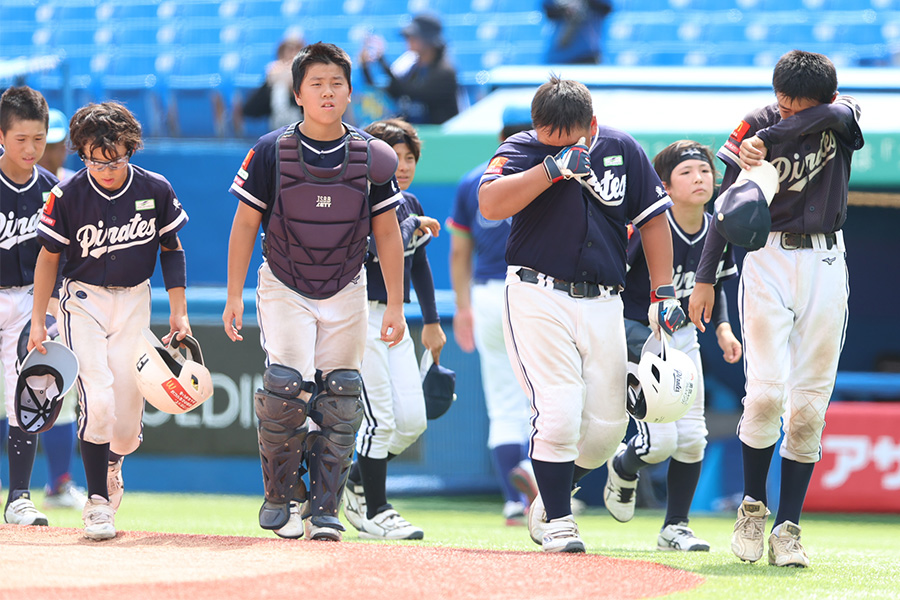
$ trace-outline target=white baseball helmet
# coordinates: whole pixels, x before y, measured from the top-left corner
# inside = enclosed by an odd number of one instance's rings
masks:
[[[197,340],[188,335],[182,340],[177,340],[174,336],[168,345],[163,345],[148,328],[144,328],[135,365],[138,388],[146,400],[158,410],[171,414],[179,414],[192,410],[213,396],[213,386],[210,372],[204,365],[201,351]],[[183,356],[177,349],[180,345],[185,347],[187,356]]]
[[[696,398],[698,387],[698,374],[696,366],[686,354],[669,346],[664,333],[659,341],[652,334],[643,346],[641,359],[638,365],[636,378],[639,386],[629,385],[627,409],[634,418],[648,423],[668,423],[676,421],[685,415]],[[633,373],[629,380],[634,383]]]
[[[64,396],[72,387],[78,375],[79,363],[74,353],[62,343],[53,341],[44,341],[45,355],[33,349],[27,354],[21,364],[15,392],[15,415],[20,428],[29,433],[40,433],[51,428],[59,416]]]

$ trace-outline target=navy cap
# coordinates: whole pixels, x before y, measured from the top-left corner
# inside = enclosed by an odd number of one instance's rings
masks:
[[[411,22],[401,30],[401,34],[405,37],[414,37],[419,39],[430,46],[437,48],[446,45],[442,35],[442,24],[440,20],[437,16],[430,14],[419,14],[413,18]]]
[[[428,420],[434,420],[444,415],[456,399],[455,386],[456,375],[454,371],[433,362],[431,352],[426,350],[421,360],[420,371],[426,408],[426,416]]]
[[[778,175],[775,167],[765,160],[761,165],[742,171],[735,183],[719,196],[715,201],[713,219],[717,230],[728,242],[745,248],[749,251],[757,250],[765,245],[771,226],[771,219],[769,206],[778,188]]]

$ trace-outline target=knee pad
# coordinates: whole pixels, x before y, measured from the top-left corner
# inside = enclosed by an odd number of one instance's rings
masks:
[[[315,389],[315,383],[304,381],[298,371],[282,365],[272,365],[266,369],[263,377],[264,389],[257,390],[254,396],[254,406],[258,421],[258,441],[264,482],[265,500],[259,514],[260,525],[265,529],[278,529],[286,524],[289,517],[289,504],[292,499],[302,501],[306,499],[306,491],[301,479],[304,472],[301,467],[306,449],[308,400]]]
[[[744,407],[738,430],[740,439],[752,447],[757,448],[763,448],[773,445],[779,438],[780,420],[784,410],[784,384],[780,383],[749,380],[747,384],[747,393],[743,401]]]
[[[322,389],[311,403],[310,416],[321,430],[309,434],[307,461],[310,475],[309,506],[311,520],[316,525],[344,529],[339,520],[337,514],[353,455],[356,434],[362,421],[363,411],[361,400],[362,380],[358,370],[336,370],[322,378]]]
[[[822,393],[805,390],[792,390],[790,394],[790,405],[789,416],[785,424],[784,457],[803,463],[816,462],[820,459],[820,448],[821,436],[825,423],[824,418],[830,396]]]

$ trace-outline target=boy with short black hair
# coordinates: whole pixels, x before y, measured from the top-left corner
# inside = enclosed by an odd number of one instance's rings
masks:
[[[704,382],[697,329],[688,320],[672,334],[668,347],[686,353],[698,370],[698,387],[695,400],[686,414],[675,422],[658,423],[636,420],[637,433],[619,447],[615,456],[608,461],[608,476],[603,502],[616,520],[626,522],[633,518],[639,472],[647,466],[668,460],[666,513],[663,525],[657,538],[657,546],[659,550],[709,551],[709,543],[695,535],[689,524],[689,511],[699,479],[707,441]],[[669,145],[654,157],[653,165],[674,204],[667,213],[673,241],[675,294],[685,310],[694,285],[695,273],[706,237],[712,228],[712,217],[704,209],[714,193],[716,174],[713,155],[709,148],[693,140],[680,140]],[[649,285],[646,260],[641,247],[641,233],[634,230],[628,242],[628,271],[623,296],[626,334],[630,364],[639,364],[644,345],[651,333],[646,321]],[[722,281],[738,275],[730,246],[717,269],[715,328],[718,343],[726,362],[735,363],[741,358],[741,346],[732,331],[728,318],[728,307]]]
[[[18,337],[32,314],[35,267],[39,249],[35,236],[39,214],[50,191],[58,182],[56,176],[37,164],[46,148],[49,114],[47,102],[38,91],[23,86],[8,88],[0,98],[0,143],[4,147],[0,159],[0,280],[0,361],[3,365],[6,393],[6,411],[9,421],[8,446],[10,474],[9,489],[4,510],[4,522],[21,525],[48,525],[47,517],[36,509],[30,497],[29,487],[37,448],[37,434],[27,433],[16,422],[14,401],[17,379],[16,368]],[[58,299],[54,299],[53,313]]]
[[[483,176],[479,192],[480,211],[489,220],[513,218],[508,243],[504,330],[508,353],[520,383],[532,405],[531,459],[540,493],[528,512],[529,535],[548,552],[585,552],[572,512],[570,494],[578,481],[613,455],[626,430],[626,347],[620,291],[625,282],[626,226],[630,220],[642,231],[651,282],[649,321],[655,334],[674,331],[685,318],[672,286],[672,241],[665,211],[672,204],[641,146],[627,133],[598,124],[590,91],[579,82],[553,77],[536,91],[531,107],[534,129],[514,135],[502,143]]]
[[[794,50],[781,57],[772,73],[776,102],[747,114],[716,155],[726,163],[722,192],[735,183],[742,169],[751,169],[766,160],[777,168],[780,183],[770,205],[771,229],[763,247],[745,256],[738,293],[745,359],[746,391],[738,433],[742,444],[744,495],[732,538],[732,550],[741,560],[754,562],[762,557],[767,509],[766,481],[781,422],[783,430],[780,503],[769,540],[768,563],[777,566],[808,567],[809,558],[800,541],[800,514],[815,463],[821,458],[821,436],[846,330],[849,289],[842,226],[846,218],[852,154],[865,144],[858,122],[861,109],[853,98],[838,95],[836,68],[825,55]],[[690,318],[702,332],[715,304],[713,286],[725,239],[714,228],[707,239],[690,304]]]
[[[344,528],[337,515],[351,463],[356,433],[362,420],[360,367],[365,347],[368,309],[364,263],[369,233],[374,236],[388,297],[379,336],[392,347],[402,340],[406,326],[403,315],[403,247],[395,209],[402,199],[394,174],[398,158],[389,145],[341,121],[351,99],[351,62],[344,49],[322,42],[306,46],[295,58],[292,67],[294,101],[303,108],[304,120],[263,135],[246,157],[229,191],[239,199],[229,242],[227,302],[223,315],[224,330],[232,341],[242,340],[243,288],[255,240],[261,225],[264,231],[264,261],[259,270],[257,309],[262,344],[267,356],[263,388],[255,394],[259,444],[266,498],[258,516],[260,525],[282,537],[340,541]],[[309,470],[310,503],[302,476]]]
[[[47,333],[44,316],[61,256],[65,256],[59,315],[62,341],[78,356],[80,367],[77,383],[80,408],[78,433],[89,498],[83,509],[84,535],[92,541],[116,537],[114,518],[124,492],[122,465],[124,457],[137,449],[142,439],[143,398],[137,386],[134,349],[150,321],[150,279],[159,258],[170,305],[169,332],[162,341],[191,334],[185,296],[186,278],[185,257],[177,233],[189,220],[166,178],[129,163],[132,156],[142,146],[141,125],[129,110],[118,102],[110,101],[81,107],[70,120],[70,145],[83,161],[86,167],[53,189],[41,215],[38,236],[42,247],[35,270],[35,288],[29,347],[42,352]]]

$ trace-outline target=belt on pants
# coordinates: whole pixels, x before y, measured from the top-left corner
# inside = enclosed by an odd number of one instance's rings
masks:
[[[603,296],[610,296],[618,294],[618,288],[613,286],[603,286],[595,283],[587,282],[568,282],[546,276],[538,272],[528,268],[523,267],[516,272],[521,281],[528,283],[539,284],[545,279],[547,283],[552,283],[552,287],[556,290],[565,291],[570,297],[577,298],[593,298]]]
[[[783,232],[781,235],[781,247],[786,250],[807,249],[811,249],[815,247],[813,243],[813,236],[819,234],[801,234],[797,233]],[[837,235],[834,233],[824,233],[823,235],[828,250],[832,249],[837,243]]]

